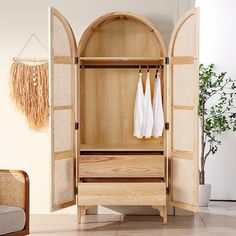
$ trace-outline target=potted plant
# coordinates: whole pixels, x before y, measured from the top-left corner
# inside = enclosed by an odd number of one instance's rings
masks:
[[[210,155],[214,155],[218,150],[219,145],[221,145],[221,137],[220,135],[224,132],[231,130],[236,131],[236,85],[235,81],[228,76],[226,72],[222,72],[218,74],[215,71],[215,65],[211,63],[208,67],[201,64],[199,69],[199,109],[198,109],[200,120],[200,130],[201,140],[200,161],[199,184],[199,206],[208,206],[209,201],[211,192],[211,185],[205,183],[205,167],[207,159]]]

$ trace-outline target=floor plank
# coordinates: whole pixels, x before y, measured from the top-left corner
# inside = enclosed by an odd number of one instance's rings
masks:
[[[199,212],[192,216],[168,216],[168,225],[163,225],[161,216],[129,215],[116,214],[104,215],[87,215],[83,217],[82,224],[78,225],[76,215],[59,215],[55,214],[47,215],[31,215],[31,225],[30,227],[31,231],[30,235],[37,236],[108,236],[165,236],[236,236],[236,203],[215,202],[211,202],[209,208],[201,208]]]

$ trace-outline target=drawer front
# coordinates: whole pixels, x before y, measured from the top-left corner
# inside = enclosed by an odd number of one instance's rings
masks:
[[[160,178],[164,177],[165,170],[164,157],[163,155],[81,155],[79,159],[79,178],[92,177],[151,177],[160,177]]]
[[[78,190],[78,201],[79,205],[166,205],[166,183],[153,183],[147,182],[149,183],[79,183]]]

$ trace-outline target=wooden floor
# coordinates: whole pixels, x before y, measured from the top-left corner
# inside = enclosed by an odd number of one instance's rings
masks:
[[[200,209],[199,213],[194,216],[168,216],[168,225],[164,226],[161,221],[161,218],[157,216],[134,216],[112,215],[89,215],[84,218],[83,224],[79,225],[76,224],[76,217],[73,215],[32,215],[31,220],[31,235],[50,236],[155,236],[224,236],[236,236],[236,203],[220,202],[211,202],[210,208]]]

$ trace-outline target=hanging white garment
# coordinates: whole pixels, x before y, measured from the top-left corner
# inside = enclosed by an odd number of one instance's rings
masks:
[[[137,87],[136,97],[135,101],[134,114],[134,131],[133,135],[138,138],[142,138],[144,136],[140,133],[142,133],[143,122],[144,116],[145,103],[144,98],[142,80],[142,73],[139,73]]]
[[[153,124],[153,111],[151,99],[150,81],[150,74],[148,71],[146,81],[146,88],[144,97],[145,103],[144,118],[142,131],[142,135],[146,137],[144,138],[151,138],[152,134]]]
[[[154,116],[152,135],[153,137],[157,138],[162,135],[163,130],[164,126],[164,118],[162,101],[161,84],[160,75],[158,72],[155,78],[154,85],[153,108],[153,118]]]

